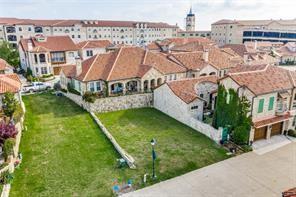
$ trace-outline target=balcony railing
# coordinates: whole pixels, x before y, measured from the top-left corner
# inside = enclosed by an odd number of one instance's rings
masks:
[[[288,110],[287,104],[284,102],[278,102],[277,105],[276,111],[276,115],[281,115],[285,114]]]

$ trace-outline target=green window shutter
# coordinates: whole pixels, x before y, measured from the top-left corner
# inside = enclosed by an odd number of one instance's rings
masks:
[[[269,99],[269,103],[268,110],[270,110],[268,111],[273,110],[274,101],[274,97],[270,97]]]
[[[264,112],[263,111],[264,103],[264,99],[260,99],[259,102],[258,113]]]

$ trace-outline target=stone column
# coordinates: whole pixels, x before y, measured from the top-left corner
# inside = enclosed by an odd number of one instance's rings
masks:
[[[268,125],[267,128],[267,132],[266,139],[270,139],[271,135],[271,133],[272,125]]]
[[[140,81],[140,92],[144,92],[144,81]]]
[[[147,89],[147,91],[151,91],[151,80],[148,80]]]
[[[126,83],[123,82],[122,85],[123,83],[123,93],[125,96],[126,92]]]
[[[112,95],[111,89],[111,85],[113,85],[108,83],[108,95]]]

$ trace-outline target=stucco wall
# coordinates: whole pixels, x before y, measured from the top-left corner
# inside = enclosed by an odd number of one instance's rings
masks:
[[[217,130],[211,126],[204,123],[198,120],[202,120],[203,110],[203,102],[198,99],[189,104],[187,104],[174,94],[166,84],[165,84],[160,87],[154,90],[154,107],[159,110],[175,119],[205,135],[217,142],[221,139],[221,130]],[[196,105],[199,107],[196,111],[191,111],[191,106]]]

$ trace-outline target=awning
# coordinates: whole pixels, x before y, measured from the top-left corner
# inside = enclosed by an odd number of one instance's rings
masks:
[[[259,128],[269,125],[277,123],[282,122],[291,118],[292,116],[291,117],[290,113],[286,113],[285,115],[280,116],[276,116],[266,119],[254,122],[253,124],[255,128]]]
[[[287,91],[279,93],[280,98],[286,99],[286,98],[290,97],[290,93]]]

